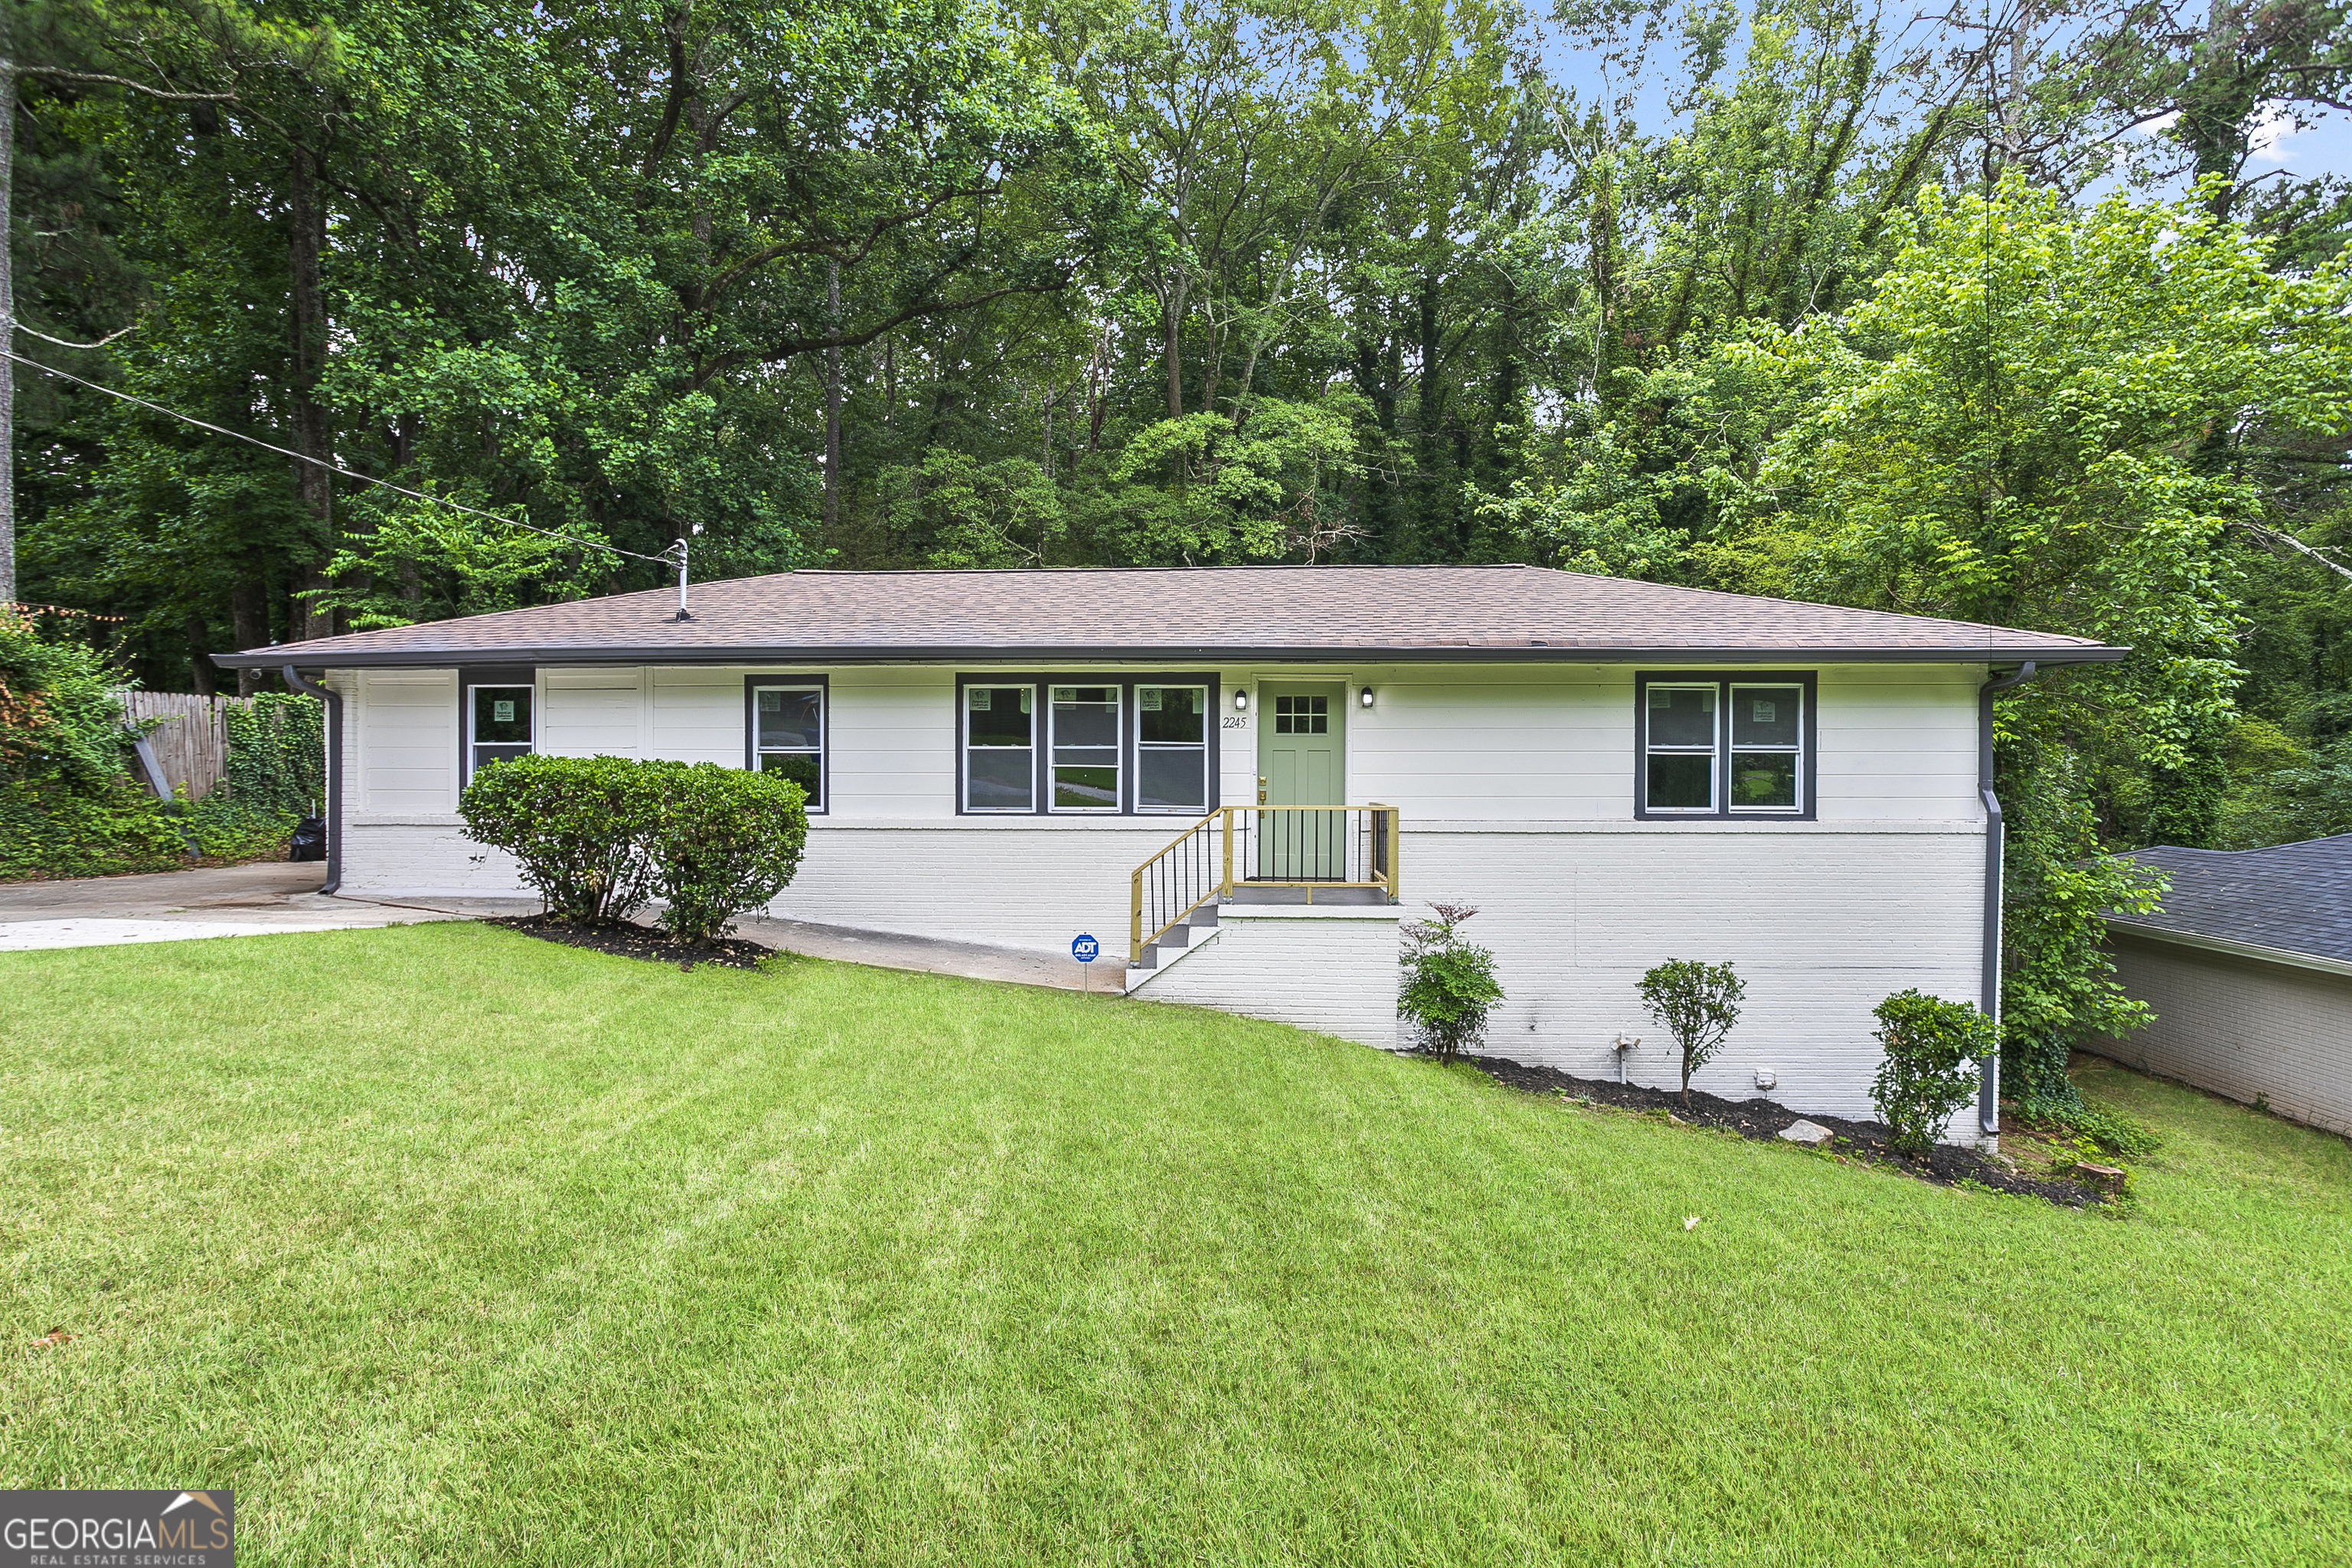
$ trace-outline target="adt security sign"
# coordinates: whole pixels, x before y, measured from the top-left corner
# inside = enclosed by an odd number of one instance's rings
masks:
[[[1072,941],[1071,951],[1074,958],[1082,964],[1091,964],[1098,958],[1099,945],[1096,938],[1089,934],[1080,934]]]

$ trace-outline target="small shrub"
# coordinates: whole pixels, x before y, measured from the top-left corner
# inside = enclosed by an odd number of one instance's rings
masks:
[[[1976,1092],[1976,1067],[1998,1049],[1997,1027],[1971,1004],[1934,998],[1915,989],[1889,996],[1874,1010],[1882,1026],[1876,1033],[1885,1054],[1872,1085],[1872,1097],[1897,1150],[1915,1156],[1927,1155],[1950,1117],[1970,1102]]]
[[[2083,1152],[2135,1160],[2144,1158],[2160,1146],[2161,1137],[2152,1126],[2139,1120],[2095,1102],[2085,1100],[2073,1107],[2054,1108],[2042,1105],[2032,1108],[2036,1114],[2027,1115],[2024,1107],[2019,1112],[2031,1121],[2072,1131],[2090,1146]],[[2258,1109],[2267,1109],[2266,1103],[2258,1102]]]
[[[807,831],[803,786],[778,774],[761,774],[705,763],[658,764],[657,805],[647,839],[651,891],[667,905],[660,921],[677,939],[704,945],[730,930],[736,915],[764,905],[790,882],[801,860]]]
[[[529,754],[480,769],[461,795],[459,805],[467,837],[514,855],[525,881],[539,892],[551,915],[589,926],[616,922],[644,906],[651,873],[646,844],[661,803],[656,796],[664,771],[631,760],[604,756],[580,759]]]
[[[1667,961],[1649,970],[1638,984],[1638,992],[1650,1016],[1671,1035],[1681,1053],[1681,1094],[1687,1110],[1691,1074],[1717,1055],[1739,1016],[1745,986],[1729,963],[1714,966],[1695,960]]]
[[[1405,972],[1398,1000],[1398,1013],[1414,1027],[1421,1045],[1445,1064],[1480,1042],[1493,1008],[1505,997],[1495,973],[1496,959],[1491,951],[1462,941],[1457,929],[1477,912],[1474,907],[1448,904],[1432,905],[1434,919],[1406,926],[1401,963]]]

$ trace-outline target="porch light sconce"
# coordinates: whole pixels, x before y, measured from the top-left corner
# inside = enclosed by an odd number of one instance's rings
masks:
[[[1233,705],[1236,710],[1246,711],[1249,707],[1249,697],[1246,689],[1237,687],[1234,691]]]
[[[1361,689],[1360,698],[1360,706],[1366,710],[1371,710],[1374,705],[1374,689],[1368,685]]]

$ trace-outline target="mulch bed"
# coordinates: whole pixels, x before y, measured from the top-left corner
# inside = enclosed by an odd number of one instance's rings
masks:
[[[1966,1181],[2005,1194],[2037,1197],[2075,1208],[2100,1201],[2102,1194],[2073,1182],[2029,1177],[2005,1160],[1972,1149],[1938,1144],[1924,1163],[1895,1152],[1885,1124],[1795,1111],[1759,1097],[1736,1102],[1694,1089],[1686,1109],[1678,1091],[1579,1078],[1558,1070],[1487,1057],[1465,1058],[1506,1086],[1533,1094],[1559,1094],[1635,1112],[1664,1112],[1686,1124],[1727,1130],[1753,1140],[1772,1141],[1795,1121],[1805,1120],[1830,1130],[1835,1139],[1820,1147],[1836,1160],[1883,1166],[1943,1186]]]
[[[745,939],[720,939],[702,948],[678,943],[660,931],[628,923],[599,927],[583,926],[543,915],[488,919],[479,923],[498,926],[544,940],[617,956],[675,964],[686,971],[703,964],[751,970],[779,951]]]

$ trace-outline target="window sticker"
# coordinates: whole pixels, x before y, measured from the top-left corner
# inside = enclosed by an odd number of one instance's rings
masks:
[[[1771,723],[1776,721],[1777,706],[1774,701],[1758,700],[1753,702],[1752,716],[1753,721],[1759,723]]]
[[[493,722],[507,723],[514,721],[515,703],[510,700],[493,701]]]
[[[772,713],[782,712],[782,693],[776,689],[761,690],[758,695],[760,711]]]
[[[1649,706],[1655,710],[1671,708],[1671,691],[1667,689],[1653,685],[1649,691]]]
[[[1077,700],[1077,689],[1070,687],[1061,687],[1054,689],[1054,700],[1060,702],[1072,702]]]
[[[985,712],[990,710],[992,703],[992,689],[974,686],[967,688],[967,703],[969,710],[974,712]],[[763,706],[767,706],[767,700],[774,694],[763,693]]]
[[[1139,709],[1143,711],[1156,712],[1162,710],[1162,690],[1157,688],[1139,688]]]

